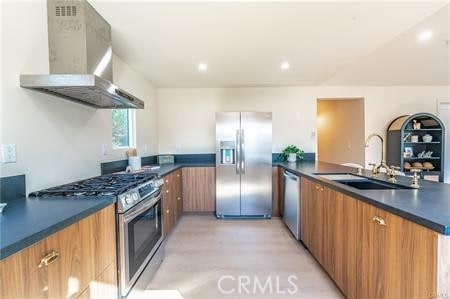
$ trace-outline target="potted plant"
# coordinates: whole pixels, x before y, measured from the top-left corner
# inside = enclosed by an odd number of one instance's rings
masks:
[[[296,146],[294,145],[290,145],[283,150],[282,155],[283,155],[285,160],[289,162],[296,162],[298,157],[299,160],[303,160],[304,156],[304,151],[300,149]]]

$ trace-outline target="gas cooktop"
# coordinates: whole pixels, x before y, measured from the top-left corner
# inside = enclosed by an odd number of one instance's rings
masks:
[[[63,196],[90,196],[113,195],[119,195],[150,181],[158,179],[157,175],[153,173],[122,173],[116,174],[104,175],[92,178],[71,183],[34,192],[29,194],[30,197],[40,197]]]

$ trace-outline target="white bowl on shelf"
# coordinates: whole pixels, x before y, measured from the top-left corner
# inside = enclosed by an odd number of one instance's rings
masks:
[[[422,137],[423,142],[432,142],[433,138],[433,136],[428,134],[427,134],[423,136]]]

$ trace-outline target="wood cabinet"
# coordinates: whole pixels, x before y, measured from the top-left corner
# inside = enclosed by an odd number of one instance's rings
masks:
[[[324,187],[324,216],[323,261],[323,265],[326,270],[335,281],[339,288],[346,294],[348,298],[356,298],[357,294],[357,244],[358,238],[357,234],[358,230],[357,215],[358,210],[357,207],[358,201],[341,193],[325,187]]]
[[[115,262],[109,265],[95,280],[90,282],[89,287],[83,291],[79,298],[82,299],[90,299],[113,298],[117,298],[118,291],[117,288],[117,267]]]
[[[301,209],[301,236],[304,243],[313,255],[348,298],[429,298],[432,294],[436,294],[437,286],[437,233],[412,222],[326,187],[308,179],[302,178]]]
[[[282,178],[283,169],[277,166],[273,166],[272,169],[272,215],[273,217],[277,217],[282,216],[284,207],[284,199],[281,192],[284,187],[284,184]]]
[[[318,184],[308,180],[301,178],[301,239],[315,257],[319,263],[323,264],[324,257],[323,256],[324,228],[324,195],[323,197],[324,188]]]
[[[182,171],[183,170],[179,169],[165,176],[164,177],[164,185],[162,190],[163,194],[163,232],[164,236],[167,236],[177,224],[182,215],[183,200],[182,187]]]
[[[113,273],[117,276],[116,260],[115,211],[114,205],[110,205],[102,210],[84,219],[5,259],[0,262],[0,298],[76,298],[109,267],[114,263]],[[112,282],[115,288],[117,283]]]
[[[357,268],[359,260],[357,253],[359,248],[358,243],[360,240],[358,233],[359,228],[358,223],[358,212],[357,207],[358,201],[351,197],[343,195],[342,206],[342,212],[341,217],[342,225],[338,226],[336,233],[340,235],[335,240],[336,244],[336,269],[335,278],[338,285],[349,298],[357,298],[357,281],[358,273]]]
[[[182,169],[183,193],[183,212],[215,212],[216,191],[215,187],[216,183],[215,178],[215,167],[186,167]]]
[[[361,232],[360,236],[362,241],[360,254],[359,297],[368,298],[430,298],[432,294],[436,294],[437,274],[437,233],[419,225],[360,201],[359,208]]]

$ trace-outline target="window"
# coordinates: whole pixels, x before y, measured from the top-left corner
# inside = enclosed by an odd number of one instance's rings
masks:
[[[134,136],[134,122],[135,114],[134,110],[124,109],[112,109],[112,143],[114,148],[128,147],[132,147],[135,143]]]

